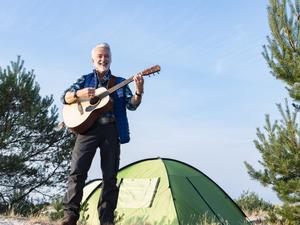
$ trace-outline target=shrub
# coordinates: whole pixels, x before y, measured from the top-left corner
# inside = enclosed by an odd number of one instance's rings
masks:
[[[243,211],[246,211],[251,214],[253,212],[262,210],[264,211],[268,211],[274,208],[274,206],[270,203],[265,201],[256,194],[257,193],[247,191],[243,191],[243,192],[240,197],[236,200],[235,200],[236,202]]]

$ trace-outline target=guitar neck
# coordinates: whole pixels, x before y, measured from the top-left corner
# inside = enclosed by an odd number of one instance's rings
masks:
[[[104,93],[108,94],[106,93],[110,94],[121,88],[126,85],[133,81],[133,79],[135,75],[133,76],[132,76],[125,80],[110,88]],[[160,66],[159,65],[155,65],[157,66],[154,66],[139,73],[137,73],[137,75],[146,76],[153,74],[157,72],[157,74],[160,70]]]
[[[109,93],[110,94],[126,85],[132,82],[133,81],[133,77],[135,76],[131,76],[131,77],[123,81],[107,90]]]

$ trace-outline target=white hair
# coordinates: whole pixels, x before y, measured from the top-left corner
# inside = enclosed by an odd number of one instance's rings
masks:
[[[93,58],[93,55],[96,49],[99,48],[106,48],[109,52],[111,56],[111,52],[110,47],[108,43],[103,42],[98,44],[91,50],[91,54]]]

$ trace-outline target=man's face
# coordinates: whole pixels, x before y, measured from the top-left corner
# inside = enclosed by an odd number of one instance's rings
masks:
[[[110,52],[107,48],[101,47],[95,49],[92,56],[92,60],[97,72],[101,73],[101,74],[109,70],[111,62],[111,57]]]

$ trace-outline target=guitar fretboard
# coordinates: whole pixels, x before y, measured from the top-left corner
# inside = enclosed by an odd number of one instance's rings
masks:
[[[108,93],[110,94],[122,87],[128,84],[133,81],[133,78],[135,75],[127,79],[114,86],[107,90]],[[161,66],[157,65],[155,66],[154,66],[139,73],[138,74],[142,76],[152,75],[150,74],[152,74],[160,71],[160,67]]]
[[[107,90],[109,93],[110,94],[119,89],[120,88],[121,88],[126,85],[132,82],[133,81],[133,77],[135,76],[131,76],[131,77],[114,86]]]

